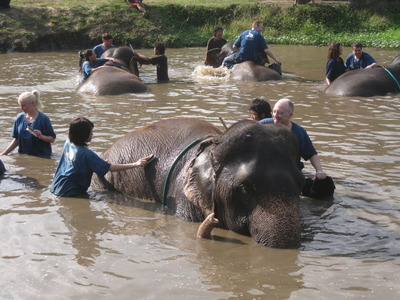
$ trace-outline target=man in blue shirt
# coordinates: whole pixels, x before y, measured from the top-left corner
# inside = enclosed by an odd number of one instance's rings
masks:
[[[367,69],[372,68],[377,66],[377,64],[373,57],[367,53],[362,51],[362,44],[358,42],[357,42],[352,45],[352,53],[347,56],[345,63],[346,68],[350,70],[359,69]]]
[[[292,102],[287,98],[283,98],[278,101],[275,105],[273,109],[273,115],[274,123],[287,127],[296,137],[298,141],[299,145],[299,158],[298,156],[299,169],[303,169],[303,163],[299,161],[301,156],[305,160],[309,160],[316,171],[315,177],[318,179],[325,179],[327,175],[325,173],[322,169],[320,159],[305,129],[291,120],[294,110],[294,106]]]
[[[259,53],[265,52],[265,54],[271,57],[274,61],[280,65],[282,63],[276,58],[275,58],[271,51],[268,47],[263,36],[261,34],[264,28],[262,21],[255,21],[252,25],[252,29],[244,31],[237,39],[234,43],[233,48],[239,49],[239,51],[231,54],[226,57],[223,62],[223,66],[225,66],[229,68],[235,64],[245,61],[252,61],[263,66],[265,63]]]
[[[96,54],[96,58],[100,58],[105,51],[111,48],[115,48],[116,47],[113,43],[113,36],[112,38],[111,34],[105,33],[102,35],[102,39],[103,43],[101,44],[96,45],[93,49],[93,50]]]

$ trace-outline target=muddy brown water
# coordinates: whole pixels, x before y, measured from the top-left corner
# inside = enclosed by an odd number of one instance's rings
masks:
[[[220,78],[191,74],[203,63],[204,48],[168,49],[170,84],[156,84],[154,66],[143,66],[141,76],[150,89],[149,93],[104,97],[77,94],[74,89],[78,81],[77,52],[15,53],[0,55],[0,123],[2,130],[0,146],[4,150],[11,140],[10,133],[14,118],[19,111],[16,99],[20,93],[34,88],[41,91],[45,112],[51,119],[58,138],[53,147],[54,156],[50,159],[14,154],[1,158],[8,170],[0,185],[0,299],[311,299],[400,299],[400,177],[400,95],[391,95],[366,98],[333,96],[324,94],[325,47],[288,46],[273,45],[271,49],[283,63],[284,80],[274,82],[230,82]],[[90,199],[54,199],[48,191],[71,119],[80,115],[90,118],[95,124],[94,137],[90,147],[98,153],[105,151],[116,139],[136,128],[160,119],[175,117],[200,117],[220,126],[219,116],[229,125],[241,119],[249,118],[248,107],[251,99],[263,95],[272,105],[281,97],[290,97],[295,103],[294,120],[307,129],[319,153],[325,171],[335,179],[337,189],[333,201],[302,200],[303,241],[299,250],[271,249],[258,245],[250,238],[220,229],[215,230],[216,240],[198,240],[195,235],[198,225],[186,222],[164,213],[160,206],[147,202],[130,201],[121,195],[91,193]],[[399,53],[393,50],[366,49],[380,64],[388,64]],[[311,175],[312,167],[306,162],[305,174]],[[150,55],[152,51],[144,50],[144,54]]]

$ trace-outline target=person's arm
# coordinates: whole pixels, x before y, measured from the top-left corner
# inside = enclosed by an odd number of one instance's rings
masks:
[[[315,155],[310,158],[310,161],[312,165],[315,169],[316,170],[316,174],[315,175],[317,179],[325,179],[327,175],[326,174],[322,169],[322,168],[319,156],[317,155]]]
[[[326,77],[326,81],[328,86],[331,84],[331,80],[330,79]]]
[[[137,52],[134,52],[134,57],[135,55],[138,59],[139,57],[139,63],[144,64],[150,64],[151,62],[151,57],[148,57]]]
[[[1,151],[0,155],[7,155],[15,149],[18,145],[19,144],[17,139],[14,138],[7,148],[2,152]]]
[[[268,48],[263,50],[265,51],[264,52],[270,57],[278,64],[281,65],[281,62],[273,55],[272,51]]]
[[[371,64],[364,68],[366,69],[373,68],[377,66],[377,63],[375,62]]]
[[[151,161],[154,156],[155,155],[149,155],[151,156],[144,157],[133,163],[121,164],[111,164],[110,168],[109,169],[110,172],[117,172],[130,169],[137,167],[145,166]]]

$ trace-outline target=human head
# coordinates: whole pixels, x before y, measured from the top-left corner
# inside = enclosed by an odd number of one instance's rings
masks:
[[[113,38],[110,33],[106,33],[102,34],[102,39],[103,43],[106,47],[106,48],[110,47],[113,42]]]
[[[332,42],[328,49],[327,61],[328,61],[332,58],[338,61],[342,52],[342,46],[340,43]]]
[[[252,23],[252,29],[257,31],[259,32],[263,31],[264,27],[263,22],[259,21],[256,21]]]
[[[221,38],[223,34],[223,28],[219,26],[217,26],[216,28],[215,26],[213,33],[214,37],[215,37],[219,36],[217,37]]]
[[[20,95],[18,98],[18,102],[21,106],[22,102],[24,104],[32,103],[39,112],[43,107],[43,106],[40,99],[40,92],[36,90],[32,90],[31,92],[25,92],[21,94]]]
[[[75,119],[70,123],[70,124],[68,136],[71,142],[76,145],[85,147],[87,146],[87,142],[90,142],[94,125],[90,120],[84,117],[79,117]]]
[[[256,121],[259,121],[266,118],[271,118],[272,116],[272,112],[271,107],[268,102],[263,99],[259,98],[255,98],[252,102],[249,108],[249,110],[251,113],[252,119]]]
[[[96,53],[91,49],[88,49],[83,52],[84,60],[85,61],[90,61],[90,57],[94,55],[92,54]]]
[[[278,100],[274,106],[273,111],[273,116],[274,122],[275,124],[279,124],[284,126],[289,127],[290,123],[290,119],[292,118],[294,110],[294,104],[287,98],[283,98],[279,100]]]
[[[156,42],[154,46],[154,51],[156,54],[163,55],[165,54],[165,44],[161,42]]]
[[[362,53],[362,49],[363,47],[361,43],[360,42],[356,42],[352,44],[352,51],[358,60],[361,57]]]

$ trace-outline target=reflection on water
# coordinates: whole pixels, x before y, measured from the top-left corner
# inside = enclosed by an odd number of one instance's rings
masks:
[[[207,77],[208,70],[202,67],[204,48],[167,49],[171,82],[167,84],[157,84],[154,66],[142,66],[141,76],[150,89],[149,93],[104,97],[77,94],[74,90],[78,79],[76,51],[44,53],[15,53],[0,56],[0,63],[4,66],[0,75],[0,123],[3,133],[0,137],[0,146],[3,150],[9,144],[12,122],[19,110],[16,100],[20,93],[34,88],[41,90],[45,113],[51,118],[57,136],[51,160],[16,154],[1,158],[9,171],[0,184],[0,269],[0,299],[59,298],[97,299],[116,297],[123,299],[187,299],[225,299],[239,297],[246,299],[320,299],[323,293],[328,298],[375,299],[377,294],[388,300],[399,297],[400,258],[400,198],[399,194],[400,154],[400,96],[392,95],[369,98],[345,98],[324,94],[325,48],[275,45],[273,51],[278,54],[283,64],[284,80],[274,82],[231,82],[219,77]],[[115,140],[134,129],[160,119],[175,117],[201,117],[222,128],[219,116],[229,125],[241,119],[249,118],[248,107],[252,99],[263,95],[272,105],[281,97],[290,97],[295,103],[294,120],[307,129],[320,155],[325,171],[335,179],[337,189],[333,201],[302,200],[303,243],[299,250],[281,250],[264,248],[248,238],[217,228],[215,241],[199,240],[195,237],[198,224],[188,223],[164,213],[160,207],[152,203],[136,201],[111,193],[97,195],[91,193],[90,199],[54,199],[48,189],[57,164],[70,120],[82,114],[95,122],[94,137],[90,147],[98,153],[105,151]],[[367,49],[379,63],[388,65],[398,53],[391,51]],[[312,175],[313,168],[306,162],[306,175]],[[151,55],[151,50],[143,50],[144,54]]]

